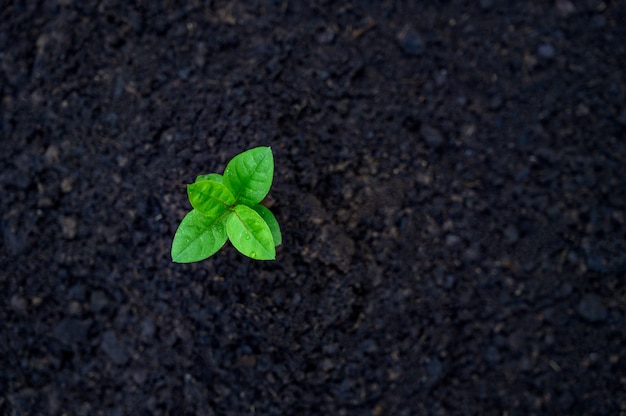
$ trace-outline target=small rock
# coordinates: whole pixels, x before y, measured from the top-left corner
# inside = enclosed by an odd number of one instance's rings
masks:
[[[552,59],[555,55],[555,49],[552,45],[548,44],[543,44],[538,47],[538,48],[537,52],[539,56],[545,59]]]
[[[134,369],[130,371],[131,378],[139,385],[140,385],[144,384],[147,378],[147,370],[142,368],[138,369]]]
[[[522,349],[524,345],[525,341],[525,337],[522,330],[516,330],[516,331],[510,334],[507,339],[508,346],[512,351],[516,352]]]
[[[60,222],[62,234],[65,238],[70,240],[75,238],[77,233],[77,222],[74,218],[70,217],[61,217]]]
[[[74,178],[70,176],[68,176],[63,179],[60,186],[63,193],[70,193],[73,189],[74,182]]]
[[[605,16],[601,14],[600,14],[593,16],[590,21],[591,28],[592,27],[598,29],[604,28],[606,25],[607,20]]]
[[[79,343],[85,343],[87,340],[87,332],[90,322],[88,321],[83,321],[73,318],[66,318],[59,322],[53,330],[52,335],[60,341],[68,345],[71,345]]]
[[[18,313],[25,313],[26,311],[27,304],[26,300],[22,297],[18,295],[13,295],[10,300],[10,305],[13,310]]]
[[[361,345],[361,349],[367,353],[374,353],[378,351],[378,346],[376,342],[372,339],[366,339]]]
[[[493,0],[480,0],[480,5],[481,9],[486,10],[484,11],[491,9],[493,6]]]
[[[80,284],[78,284],[69,288],[67,292],[68,297],[71,299],[79,301],[83,301],[86,299],[85,286]]]
[[[488,104],[488,109],[492,111],[495,111],[501,109],[504,103],[504,100],[502,96],[498,94],[492,96],[489,101]]]
[[[0,221],[0,238],[3,238],[5,245],[5,250],[11,254],[16,256],[28,248],[28,240],[24,232],[19,232],[18,229],[17,223],[10,220],[5,221]]]
[[[601,322],[607,319],[608,315],[607,308],[603,304],[599,297],[592,294],[584,295],[579,304],[577,310],[581,317],[589,322]]]
[[[335,364],[332,360],[328,358],[324,358],[321,363],[320,365],[320,369],[324,372],[328,372],[334,369],[335,368]]]
[[[440,379],[443,373],[443,363],[436,357],[430,361],[426,366],[426,371],[428,374],[431,382],[435,382]]]
[[[245,367],[255,367],[257,358],[257,356],[253,354],[247,354],[249,355],[244,355],[240,357],[237,363],[239,365]]]
[[[463,252],[463,259],[466,261],[474,261],[478,260],[481,256],[480,246],[478,244],[474,243]]]
[[[528,356],[522,356],[519,361],[519,369],[522,371],[528,371],[532,369],[533,368],[533,364],[531,358]]]
[[[452,289],[455,283],[455,278],[452,274],[437,273],[435,276],[435,283],[440,286],[447,290]]]
[[[68,303],[67,307],[67,311],[69,315],[76,316],[80,316],[82,313],[83,308],[82,307],[81,303],[74,300],[70,300]]]
[[[587,258],[587,267],[592,271],[599,273],[606,273],[610,270],[607,266],[607,262],[605,258],[602,253],[595,250],[593,250],[588,253]]]
[[[495,346],[490,346],[486,349],[485,354],[485,359],[490,362],[493,363],[500,361],[500,354],[498,350]]]
[[[513,244],[517,242],[519,238],[519,233],[516,227],[512,225],[508,225],[503,231],[503,235],[505,239],[506,243]]]
[[[114,364],[118,365],[122,365],[126,364],[129,358],[124,345],[120,342],[115,334],[111,329],[103,334],[101,343],[100,347],[104,352],[111,360]]]
[[[561,298],[566,298],[572,294],[573,290],[573,286],[569,283],[566,282],[559,288],[556,294],[558,296],[563,297]]]
[[[141,323],[140,338],[142,341],[147,343],[152,341],[156,330],[156,327],[153,321],[149,318],[145,318]]]
[[[330,44],[334,41],[337,34],[335,27],[331,26],[327,26],[323,28],[321,28],[315,36],[317,42],[324,45]]]
[[[355,242],[345,233],[340,228],[332,227],[329,223],[322,227],[319,239],[316,242],[312,254],[316,256],[327,265],[332,264],[336,266],[341,270],[346,273],[350,270],[353,256],[355,252]]]
[[[339,346],[336,344],[327,344],[322,347],[322,350],[324,354],[332,355],[336,354],[339,350]]]
[[[459,245],[462,240],[461,239],[459,236],[451,234],[451,235],[446,236],[446,245],[449,247],[455,247]]]
[[[577,105],[575,110],[575,114],[577,117],[581,117],[586,116],[590,114],[590,109],[585,104],[581,103]]]
[[[59,160],[59,155],[60,153],[58,147],[54,145],[50,145],[46,150],[44,154],[44,158],[48,164],[54,164],[58,162]]]
[[[555,5],[557,13],[562,17],[568,17],[568,16],[576,11],[576,9],[574,5],[571,1],[567,0],[556,0]]]
[[[438,130],[428,125],[422,125],[420,129],[420,133],[423,138],[428,145],[433,148],[437,148],[441,146],[444,142],[443,136],[441,134]]]
[[[409,55],[418,56],[425,52],[425,43],[423,39],[419,33],[415,29],[409,25],[405,25],[399,33],[398,32],[397,39],[403,50]]]
[[[92,312],[97,313],[101,312],[105,308],[108,303],[108,300],[105,294],[101,291],[95,291],[91,294],[90,301],[90,308]]]

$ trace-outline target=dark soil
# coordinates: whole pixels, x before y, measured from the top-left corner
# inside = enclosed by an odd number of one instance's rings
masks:
[[[616,0],[378,2],[198,1],[58,1],[3,1],[0,10],[1,108],[0,415],[626,415],[626,3]],[[205,262],[183,265],[170,263],[172,234],[189,208],[185,187],[197,174],[221,171],[231,156],[258,145],[273,146],[277,172],[267,205],[276,213],[285,238],[274,262],[250,261],[229,245]]]

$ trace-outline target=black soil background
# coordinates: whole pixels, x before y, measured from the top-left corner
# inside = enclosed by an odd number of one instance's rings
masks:
[[[2,2],[0,26],[1,94],[0,414],[15,415],[626,415],[626,4],[615,0],[379,2],[197,1],[81,1]],[[229,245],[205,262],[183,265],[170,263],[172,235],[189,207],[185,188],[199,173],[221,172],[231,156],[258,145],[271,145],[277,162],[274,183],[266,203],[277,215],[285,239],[273,263],[246,259]]]

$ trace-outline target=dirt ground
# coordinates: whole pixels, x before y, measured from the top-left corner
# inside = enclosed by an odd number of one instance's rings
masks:
[[[626,415],[626,3],[620,0],[480,1],[88,1],[2,1],[0,12],[0,197],[1,201],[0,310],[0,415]],[[272,146],[276,163],[274,183],[267,202],[280,222],[284,239],[273,262],[250,261],[229,245],[205,262],[183,265],[170,262],[172,234],[189,208],[185,187],[199,174],[221,171],[233,155],[262,144]]]

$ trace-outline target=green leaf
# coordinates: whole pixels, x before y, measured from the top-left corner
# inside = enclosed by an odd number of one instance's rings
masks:
[[[215,253],[225,244],[227,237],[225,223],[227,219],[229,211],[217,217],[209,217],[202,214],[197,210],[193,209],[184,217],[179,226],[174,237],[171,250],[172,261],[180,263],[186,263],[200,261],[209,257]]]
[[[279,246],[282,242],[282,237],[279,225],[273,213],[269,209],[262,205],[256,205],[251,207],[254,210],[261,216],[268,226],[272,234],[275,247]]]
[[[223,176],[217,173],[211,173],[209,174],[205,174],[197,176],[195,182],[205,181],[208,180],[220,183],[223,183]]]
[[[187,186],[189,200],[193,208],[205,215],[211,217],[217,217],[235,203],[235,198],[225,185],[211,180],[206,180],[191,184]]]
[[[214,173],[199,175],[193,184],[188,185],[187,191],[190,202],[193,208],[182,220],[175,234],[171,251],[172,261],[181,263],[198,261],[208,258],[220,249],[229,237],[235,248],[243,254],[257,260],[274,260],[276,255],[275,247],[282,243],[281,231],[275,216],[265,207],[258,205],[268,193],[272,185],[274,170],[274,161],[271,147],[257,147],[235,156],[227,165],[223,175]]]
[[[242,203],[250,206],[255,205],[262,201],[269,192],[273,180],[274,164],[273,155],[270,147],[258,147],[246,151],[234,157],[228,164],[224,172],[224,183],[232,192],[235,197],[237,203]]]
[[[243,254],[255,260],[274,260],[276,255],[274,241],[269,227],[260,215],[254,210],[244,205],[237,205],[226,221],[226,232],[234,247]]]

